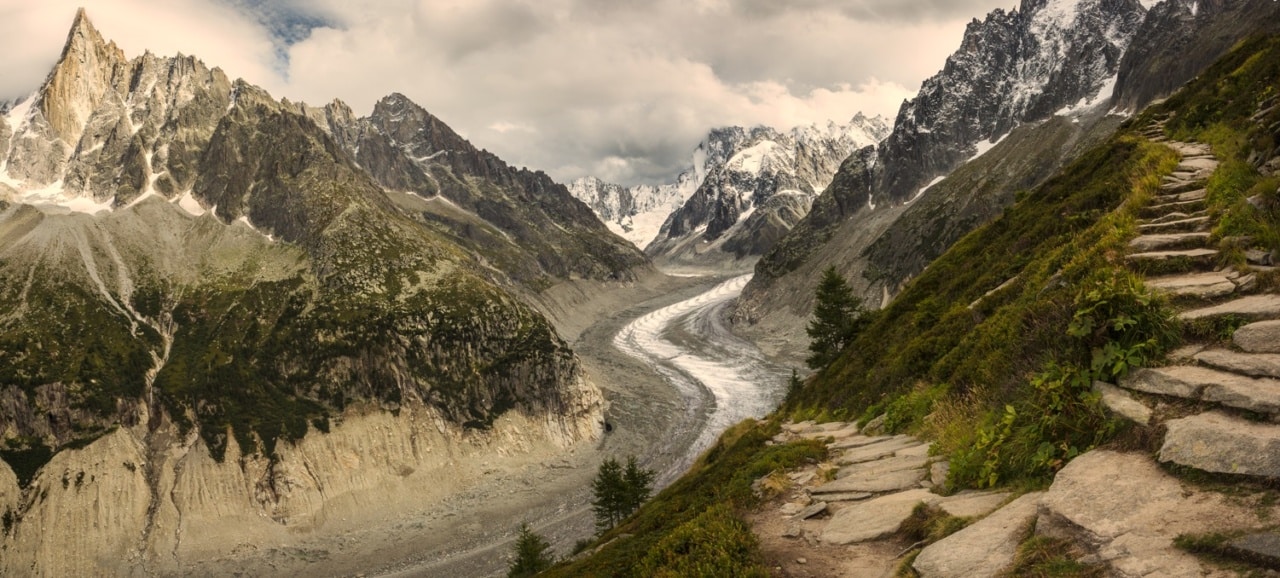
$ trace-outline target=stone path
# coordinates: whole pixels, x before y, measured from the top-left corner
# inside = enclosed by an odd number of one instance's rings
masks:
[[[1117,414],[1163,434],[1156,460],[1165,464],[1265,483],[1280,481],[1280,294],[1258,291],[1258,274],[1271,271],[1269,250],[1240,237],[1221,244],[1244,250],[1248,265],[1226,268],[1218,246],[1209,240],[1217,219],[1207,211],[1205,185],[1220,163],[1205,144],[1167,141],[1159,122],[1144,134],[1177,150],[1183,159],[1173,173],[1163,179],[1158,196],[1140,212],[1139,235],[1129,245],[1128,265],[1146,276],[1147,287],[1169,294],[1181,321],[1191,327],[1225,327],[1245,323],[1233,333],[1231,342],[1193,343],[1169,356],[1174,365],[1137,370],[1116,384],[1095,384],[1105,404]],[[1104,562],[1118,575],[1198,576],[1218,571],[1171,545],[1175,534],[1244,531],[1265,526],[1258,517],[1242,514],[1219,496],[1190,487],[1143,455],[1090,452],[1059,473],[1043,504],[1036,531],[1084,543],[1097,561]],[[1252,535],[1238,546],[1242,553],[1279,540],[1280,536],[1266,532]],[[1263,498],[1262,485],[1237,487],[1233,503]]]

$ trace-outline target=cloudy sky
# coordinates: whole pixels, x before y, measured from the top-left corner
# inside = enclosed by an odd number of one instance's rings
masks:
[[[84,5],[96,27],[133,57],[148,49],[161,55],[192,54],[283,97],[319,105],[338,97],[364,115],[376,100],[392,92],[404,93],[472,141],[515,164],[543,169],[562,181],[590,174],[627,185],[669,180],[687,164],[690,151],[710,128],[729,124],[784,127],[851,118],[857,111],[894,117],[901,101],[913,95],[922,80],[936,72],[959,42],[967,22],[997,7],[1012,8],[1013,0],[380,0],[48,0],[4,3],[0,6],[0,100],[12,100],[36,89],[56,59],[77,6]]]

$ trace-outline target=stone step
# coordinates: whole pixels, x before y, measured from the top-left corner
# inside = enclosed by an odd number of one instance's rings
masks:
[[[1190,181],[1169,182],[1167,181],[1159,186],[1160,196],[1167,196],[1195,191],[1204,187],[1204,182]]]
[[[999,576],[1004,569],[1013,563],[1019,546],[1028,528],[1037,516],[1043,493],[1031,493],[1023,496],[979,521],[925,548],[912,562],[912,566],[922,578],[964,577],[969,578],[983,578]]]
[[[917,505],[922,502],[929,503],[935,502],[939,497],[923,489],[918,489],[884,496],[854,504],[835,512],[824,528],[820,539],[827,544],[844,545],[873,540],[893,534],[912,513]]]
[[[1136,253],[1126,256],[1126,260],[1138,268],[1146,272],[1157,271],[1168,274],[1180,273],[1200,270],[1211,269],[1217,264],[1218,252],[1214,250],[1201,248],[1188,250]]]
[[[1181,232],[1197,232],[1206,231],[1211,225],[1211,219],[1207,216],[1202,216],[1178,220],[1141,225],[1138,226],[1138,231],[1143,234],[1165,234]]]
[[[1200,213],[1205,207],[1205,203],[1203,199],[1198,200],[1166,202],[1168,201],[1161,201],[1157,203],[1143,208],[1139,210],[1140,216],[1150,218],[1159,218],[1174,213]],[[1188,215],[1181,218],[1186,218],[1199,215]]]
[[[1208,472],[1252,476],[1271,479],[1280,478],[1280,425],[1250,421],[1216,411],[1212,411],[1166,422],[1167,432],[1159,454],[1160,461],[1173,463]]]
[[[1185,249],[1204,247],[1209,239],[1210,234],[1206,232],[1192,232],[1186,233],[1152,234],[1139,236],[1130,241],[1129,248],[1137,252],[1150,252],[1160,250]]]
[[[1183,157],[1194,156],[1204,156],[1212,154],[1212,150],[1207,144],[1197,143],[1174,142],[1169,145]]]
[[[1218,161],[1211,157],[1198,156],[1193,158],[1183,158],[1176,170],[1195,173],[1202,171],[1207,171],[1211,172],[1217,169],[1219,165]]]
[[[1176,203],[1192,201],[1204,201],[1207,197],[1207,189],[1201,188],[1193,188],[1185,191],[1164,193],[1156,196],[1154,200],[1156,204],[1161,204]]]
[[[1205,299],[1214,299],[1227,296],[1237,291],[1237,285],[1221,272],[1204,273],[1158,277],[1146,279],[1145,283],[1147,287],[1180,297],[1191,297]]]
[[[1246,352],[1255,353],[1280,353],[1280,320],[1271,320],[1254,323],[1238,328],[1234,333],[1232,338],[1235,345]]]
[[[1182,312],[1178,317],[1184,321],[1194,321],[1229,316],[1251,321],[1260,321],[1274,319],[1280,319],[1280,295],[1270,294],[1262,294],[1244,297],[1213,306]]]
[[[897,452],[923,445],[917,440],[908,436],[903,436],[899,438],[894,438],[877,443],[845,450],[839,456],[836,461],[839,465],[847,465],[876,460],[893,455]]]
[[[1196,401],[1204,401],[1253,412],[1271,414],[1280,414],[1280,380],[1268,378],[1255,378],[1198,366],[1173,366],[1169,367],[1139,369],[1121,381],[1120,385],[1129,390],[1181,398]]]
[[[921,470],[928,465],[929,458],[925,456],[896,456],[873,461],[859,463],[841,468],[836,475],[837,479],[859,476],[870,476],[906,470]]]
[[[1140,224],[1158,224],[1198,217],[1207,216],[1207,211],[1204,210],[1191,212],[1182,212],[1174,210],[1146,220],[1140,221]]]
[[[1194,356],[1195,360],[1204,365],[1220,370],[1242,375],[1264,378],[1280,378],[1280,354],[1254,353],[1244,353],[1221,349],[1215,349],[1202,352]]]

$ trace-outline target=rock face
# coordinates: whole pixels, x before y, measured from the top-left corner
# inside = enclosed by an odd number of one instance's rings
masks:
[[[827,186],[843,159],[856,149],[877,143],[889,132],[887,119],[858,115],[847,124],[801,127],[785,132],[766,127],[729,127],[712,130],[692,155],[692,166],[672,184],[626,188],[589,179],[580,180],[570,187],[601,216],[653,256],[679,260],[712,250],[720,260],[760,255],[798,220],[808,209],[809,203]],[[756,216],[752,224],[743,222]]]
[[[343,147],[347,153],[388,191],[412,193],[413,197],[395,199],[424,225],[452,238],[459,244],[480,254],[518,282],[541,285],[572,277],[601,280],[634,280],[633,269],[646,265],[646,260],[636,249],[609,232],[595,215],[563,186],[552,181],[544,172],[512,168],[493,154],[474,147],[440,120],[401,94],[393,94],[379,101],[369,117],[356,119],[340,101],[317,110],[299,104],[300,112],[317,120]]]
[[[1121,59],[1145,12],[1137,0],[1024,0],[1017,11],[995,10],[982,22],[975,20],[968,27],[959,50],[951,55],[941,73],[925,81],[918,96],[902,106],[891,134],[879,150],[883,170],[878,176],[873,195],[875,203],[901,202],[937,176],[945,175],[974,154],[978,142],[994,141],[1020,123],[1048,118],[1059,110],[1093,98],[1109,96],[1108,80],[1115,75]]]
[[[439,500],[483,471],[453,462],[475,456],[547,455],[599,438],[604,400],[546,318],[511,293],[530,292],[568,278],[625,279],[646,257],[606,230],[587,208],[541,174],[515,170],[471,145],[403,97],[389,96],[368,119],[356,119],[341,102],[322,109],[272,99],[265,91],[187,57],[125,59],[79,13],[62,58],[39,93],[5,112],[7,154],[0,170],[0,373],[0,508],[7,522],[0,575],[116,575],[128,567],[170,574],[245,544],[288,544],[308,536],[357,528],[339,521],[384,519]]]
[[[1123,110],[1138,110],[1153,100],[1168,96],[1231,49],[1238,42],[1254,33],[1280,31],[1280,7],[1266,0],[1165,0],[1153,6],[1144,18],[1132,44],[1120,63],[1113,105]]]

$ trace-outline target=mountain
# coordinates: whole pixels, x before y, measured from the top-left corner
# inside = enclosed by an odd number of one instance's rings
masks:
[[[589,178],[579,180],[570,188],[605,221],[652,256],[670,260],[687,260],[707,251],[706,243],[714,244],[716,261],[760,255],[805,213],[812,198],[827,185],[842,159],[855,149],[880,141],[888,132],[885,118],[868,118],[859,114],[847,124],[799,127],[785,133],[768,127],[727,127],[712,130],[692,154],[692,165],[671,184],[626,188]],[[780,193],[784,197],[770,203],[771,199]]]
[[[514,169],[468,142],[398,94],[382,100],[368,118],[357,119],[340,102],[321,109],[274,99],[263,90],[188,56],[128,58],[102,37],[80,10],[56,65],[35,95],[7,109],[0,127],[0,224],[0,516],[4,521],[0,574],[95,575],[133,572],[170,573],[250,544],[289,544],[310,535],[352,530],[449,497],[440,477],[465,481],[485,474],[476,464],[498,463],[514,450],[550,456],[599,438],[604,399],[550,322],[523,299],[569,279],[626,280],[647,267],[647,260],[542,173]]]
[[[734,315],[739,322],[764,325],[751,331],[797,353],[786,341],[804,340],[799,333],[819,271],[835,264],[871,303],[879,305],[950,243],[1012,201],[1014,191],[1039,183],[1090,142],[1113,130],[1119,119],[1108,120],[1109,100],[1123,54],[1146,12],[1136,0],[1025,0],[1016,11],[995,10],[984,19],[971,22],[960,45],[937,74],[924,82],[917,97],[903,104],[891,133],[878,147],[862,149],[847,159],[832,183],[815,202],[812,210],[760,260]],[[969,161],[999,162],[998,156],[1024,156],[985,176],[979,188],[946,183],[945,176]],[[866,251],[886,235],[895,240],[879,266],[869,262]],[[1018,126],[1026,127],[1017,147],[1001,141]],[[1025,134],[1036,127],[1045,132],[1040,137]]]

